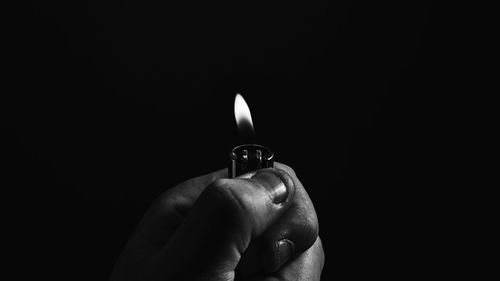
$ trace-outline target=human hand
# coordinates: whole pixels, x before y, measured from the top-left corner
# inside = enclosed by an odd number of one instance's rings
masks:
[[[197,178],[191,179],[163,193],[151,206],[126,245],[113,270],[110,281],[206,280],[213,281],[272,280],[295,281],[304,280],[319,281],[324,261],[324,254],[318,232],[318,221],[312,202],[292,169],[282,164],[276,163],[274,169],[264,169],[246,174],[234,179],[226,179],[228,170],[224,169]]]

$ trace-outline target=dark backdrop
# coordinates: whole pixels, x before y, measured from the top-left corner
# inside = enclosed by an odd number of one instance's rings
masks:
[[[440,182],[433,180],[442,160],[439,137],[443,129],[435,109],[451,78],[448,51],[444,43],[449,34],[443,12],[426,2],[330,1],[152,1],[101,1],[28,3],[11,22],[6,43],[10,48],[6,54],[10,62],[2,100],[2,157],[4,190],[13,191],[13,196],[6,196],[13,227],[8,229],[15,241],[14,259],[21,265],[17,273],[21,275],[33,273],[69,280],[105,280],[121,248],[151,201],[164,190],[186,179],[223,167],[229,150],[238,140],[233,113],[233,100],[236,92],[242,92],[251,109],[258,141],[274,149],[278,161],[286,163],[294,168],[313,200],[320,219],[320,232],[326,252],[325,280],[374,277],[390,279],[424,276],[439,263],[442,239],[437,230],[442,221],[432,213]]]

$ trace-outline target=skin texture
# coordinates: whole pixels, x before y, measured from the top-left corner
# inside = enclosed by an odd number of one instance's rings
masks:
[[[266,169],[243,175],[235,179],[227,179],[227,170],[223,169],[203,176],[191,179],[168,190],[158,197],[148,210],[126,245],[117,261],[111,276],[111,281],[145,281],[174,280],[242,281],[246,280],[265,281],[319,280],[324,262],[324,253],[318,233],[318,222],[314,207],[304,188],[291,168],[277,162],[274,169]],[[290,246],[279,248],[280,243]]]

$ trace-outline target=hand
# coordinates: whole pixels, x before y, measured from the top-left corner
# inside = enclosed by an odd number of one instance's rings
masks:
[[[318,221],[312,202],[292,169],[282,164],[276,163],[274,169],[265,169],[243,175],[234,179],[226,179],[228,170],[224,169],[210,174],[189,180],[163,193],[151,206],[126,245],[116,264],[111,277],[111,281],[207,280],[211,281],[270,280],[296,281],[303,280],[319,281],[324,261],[324,254],[318,232]]]

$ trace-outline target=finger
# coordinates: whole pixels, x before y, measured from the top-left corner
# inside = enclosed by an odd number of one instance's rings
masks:
[[[308,250],[302,253],[288,263],[277,272],[270,277],[256,279],[251,281],[320,281],[323,268],[324,267],[325,257],[320,237],[318,236],[316,241]]]
[[[321,273],[324,265],[325,257],[321,240],[318,236],[314,244],[306,251],[301,254],[295,259],[291,261],[278,272],[277,275],[281,280],[286,281],[319,281],[321,277]]]
[[[194,203],[204,189],[217,179],[226,178],[228,173],[227,168],[215,171],[208,174],[193,178],[183,182],[161,194],[154,203],[152,207],[153,211],[157,217],[161,217],[163,215],[168,215],[171,213],[175,213],[180,216],[184,216]]]
[[[188,211],[204,189],[217,179],[227,177],[227,169],[221,169],[205,175],[190,179],[162,193],[148,209],[132,236],[128,244],[134,243],[133,248],[147,249],[151,252],[157,251],[163,247],[175,230],[179,227]]]
[[[318,219],[313,204],[301,182],[300,182],[292,169],[284,164],[279,163],[275,163],[275,168],[284,170],[291,175],[296,187],[296,194],[290,208],[271,226],[266,231],[263,236],[264,253],[262,267],[269,272],[274,272],[289,260],[310,248],[317,240],[319,229]]]
[[[170,278],[187,278],[185,274],[190,274],[193,279],[197,276],[215,275],[221,278],[226,278],[234,275],[234,271],[251,240],[264,232],[290,205],[293,200],[295,189],[293,181],[289,175],[282,170],[272,169],[264,169],[233,179],[218,179],[208,186],[201,194],[182,224],[162,250],[153,260],[151,271]]]

